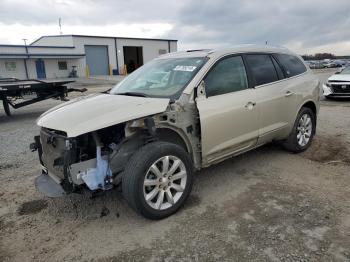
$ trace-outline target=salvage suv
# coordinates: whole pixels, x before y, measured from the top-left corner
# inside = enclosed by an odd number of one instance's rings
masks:
[[[192,50],[164,55],[146,64],[131,74],[108,92],[81,97],[60,105],[46,112],[36,122],[41,127],[40,136],[36,136],[31,148],[38,151],[43,173],[35,181],[37,189],[48,196],[55,197],[87,189],[94,192],[107,190],[121,183],[124,197],[133,209],[147,218],[158,219],[166,217],[177,211],[188,197],[192,187],[194,171],[206,167],[273,141],[281,142],[289,151],[297,153],[308,148],[315,133],[317,113],[319,109],[319,83],[300,57],[283,48],[251,46],[247,45],[224,50]]]

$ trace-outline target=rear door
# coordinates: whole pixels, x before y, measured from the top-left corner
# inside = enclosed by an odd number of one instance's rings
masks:
[[[307,69],[303,62],[296,55],[288,54],[275,54],[274,56],[283,69],[285,73],[286,78],[283,84],[283,89],[285,97],[286,103],[288,106],[288,110],[286,113],[286,117],[288,122],[289,130],[294,124],[299,108],[304,100],[305,96],[306,90],[310,90],[310,87],[314,85],[313,79],[310,80],[306,75]]]
[[[229,156],[249,149],[255,146],[257,142],[259,125],[258,122],[258,112],[256,108],[256,100],[255,89],[249,88],[248,79],[242,56],[237,55],[224,58],[215,63],[207,74],[204,79],[206,96],[197,97],[197,105],[199,112],[201,127],[202,149],[203,164],[207,165]]]
[[[291,120],[290,117],[291,112],[295,112],[294,105],[295,107],[295,99],[294,94],[290,91],[290,87],[288,83],[285,79],[286,77],[280,65],[272,55],[268,54],[246,54],[246,59],[254,79],[254,88],[256,92],[258,106],[260,111],[259,122],[260,129],[259,130],[259,144],[262,143],[268,142],[277,136],[278,134],[283,132],[288,129],[288,125]]]

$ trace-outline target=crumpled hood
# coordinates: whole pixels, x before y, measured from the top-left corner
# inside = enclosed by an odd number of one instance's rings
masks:
[[[135,119],[163,112],[165,111],[169,103],[169,99],[157,98],[149,98],[129,96],[104,94],[95,94],[77,98],[57,106],[44,113],[38,118],[37,123],[40,126],[66,132],[68,137],[75,137],[80,135],[86,133],[103,128]]]
[[[332,76],[328,78],[328,81],[335,81],[333,80],[340,81],[350,81],[350,74],[336,74],[332,75]]]

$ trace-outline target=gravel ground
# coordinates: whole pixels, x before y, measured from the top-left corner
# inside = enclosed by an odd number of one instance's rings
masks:
[[[289,154],[276,145],[268,145],[196,173],[193,191],[184,208],[174,215],[161,221],[146,220],[133,212],[123,200],[120,190],[116,189],[96,198],[92,198],[88,195],[71,195],[58,199],[48,199],[36,192],[32,182],[40,171],[36,153],[31,153],[27,147],[38,130],[34,120],[44,111],[62,102],[50,100],[14,111],[13,118],[7,118],[0,107],[0,261],[350,261],[350,101],[322,101],[317,134],[310,149],[301,154]],[[107,84],[98,87],[90,86],[88,93],[109,89]],[[319,72],[318,77],[324,81],[331,72]]]

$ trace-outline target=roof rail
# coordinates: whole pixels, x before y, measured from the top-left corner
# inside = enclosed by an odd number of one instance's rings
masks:
[[[186,52],[201,52],[199,51],[207,52],[213,50],[211,49],[194,49],[190,50],[186,50]]]

